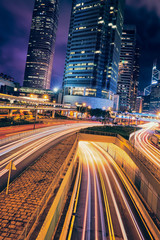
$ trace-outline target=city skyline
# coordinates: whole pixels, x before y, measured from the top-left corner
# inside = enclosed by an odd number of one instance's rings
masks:
[[[3,72],[14,77],[16,81],[22,83],[27,52],[27,46],[28,40],[34,1],[32,0],[24,1],[14,0],[12,3],[8,0],[4,1],[2,0],[0,4],[1,6],[1,20],[0,18],[2,32],[0,48],[1,55],[0,64],[0,72]],[[158,57],[157,49],[159,48],[159,39],[158,26],[160,26],[160,10],[158,7],[158,1],[152,1],[152,3],[143,1],[136,2],[129,0],[127,2],[125,22],[137,25],[138,41],[142,45],[140,64],[141,69],[140,72],[140,90],[150,84],[151,78],[153,61]],[[53,64],[52,80],[55,81],[54,86],[61,86],[62,82],[67,41],[71,6],[71,1],[63,0],[60,6],[60,16],[56,43],[55,58]]]

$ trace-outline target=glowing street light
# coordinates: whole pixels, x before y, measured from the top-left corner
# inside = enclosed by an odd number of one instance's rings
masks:
[[[55,87],[53,90],[56,94],[58,92],[58,88]]]
[[[48,99],[48,95],[44,95],[43,97],[44,99]]]
[[[37,97],[33,94],[30,94],[29,97],[33,99]]]

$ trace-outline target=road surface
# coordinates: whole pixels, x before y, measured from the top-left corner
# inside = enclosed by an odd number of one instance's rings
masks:
[[[18,140],[13,141],[7,144],[0,146],[0,189],[3,189],[6,184],[8,174],[8,170],[5,168],[10,161],[13,161],[15,166],[16,166],[16,171],[12,171],[12,179],[19,175],[20,173],[21,172],[39,156],[45,151],[51,147],[55,142],[56,141],[61,138],[65,135],[73,132],[82,128],[83,128],[95,125],[94,124],[80,123],[77,123],[73,124],[69,124],[57,126],[49,129],[41,129],[40,132],[31,135]]]
[[[154,146],[154,145],[150,143],[149,138],[150,135],[153,134],[155,129],[157,128],[158,124],[156,123],[148,123],[143,126],[144,128],[132,134],[130,139],[133,145],[149,159],[151,163],[155,165],[156,168],[160,169],[160,150]]]
[[[145,240],[153,239],[149,231],[145,226],[132,201],[129,194],[124,186],[125,180],[123,179],[119,170],[115,171],[112,158],[100,148],[97,144],[86,142],[79,142],[79,156],[82,163],[82,171],[81,184],[76,212],[76,213],[72,218],[68,234],[68,239],[79,239],[83,240],[96,239],[96,240],[101,239],[103,240],[108,239],[115,240],[126,239],[130,240],[147,239]]]

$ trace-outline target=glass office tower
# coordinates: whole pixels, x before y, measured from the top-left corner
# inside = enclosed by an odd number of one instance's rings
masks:
[[[120,56],[119,73],[117,88],[117,93],[120,97],[119,108],[121,111],[130,110],[135,110],[136,106],[136,102],[138,86],[139,68],[139,50],[137,46],[136,48],[136,27],[133,25],[124,25],[124,28],[122,34],[121,52]]]
[[[85,102],[92,107],[107,107],[112,104],[113,98],[113,94],[116,93],[117,87],[118,68],[119,62],[121,43],[121,36],[123,24],[124,0],[73,0],[68,42],[63,83],[64,93],[64,103],[70,103],[74,104],[76,102],[80,103]]]
[[[23,86],[28,87],[40,89],[49,89],[50,87],[51,76],[52,70],[54,50],[58,20],[58,16],[59,0],[36,0],[35,3],[32,20],[28,50]]]

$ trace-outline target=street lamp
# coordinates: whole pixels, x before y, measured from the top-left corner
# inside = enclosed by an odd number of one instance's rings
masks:
[[[80,113],[81,111],[81,116],[82,118],[82,114],[81,110],[82,112],[83,107],[86,107],[86,103],[78,104],[76,101],[75,105],[77,106],[77,109]]]
[[[52,90],[56,93],[58,92],[58,88],[56,87]]]
[[[48,95],[44,95],[43,97],[44,99],[48,99]]]

